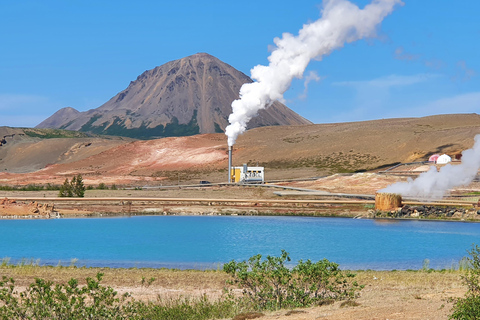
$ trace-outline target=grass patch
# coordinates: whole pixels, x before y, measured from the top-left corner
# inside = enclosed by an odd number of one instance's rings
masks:
[[[59,129],[41,129],[30,128],[26,129],[23,129],[25,135],[32,137],[43,138],[43,139],[62,138],[85,138],[90,136],[85,133],[76,131],[75,131]]]

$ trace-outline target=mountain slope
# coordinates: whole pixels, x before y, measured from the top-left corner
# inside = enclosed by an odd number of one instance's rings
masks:
[[[228,117],[231,112],[231,102],[237,98],[242,84],[252,81],[249,77],[211,55],[204,53],[199,53],[188,57],[170,62],[143,73],[124,90],[98,108],[84,112],[76,113],[69,109],[62,109],[38,125],[37,128],[58,128],[96,133],[144,138],[172,136],[183,136],[204,133],[222,132],[228,124]],[[263,111],[249,124],[249,128],[274,125],[298,125],[312,123],[276,101],[271,107]]]
[[[42,129],[22,128],[0,127],[0,172],[17,173],[21,173],[34,172],[54,164],[61,163],[75,162],[87,157],[92,156],[116,146],[124,144],[133,140],[128,138],[114,137],[105,137],[93,136],[82,132],[53,129]],[[37,181],[41,182],[41,178]]]

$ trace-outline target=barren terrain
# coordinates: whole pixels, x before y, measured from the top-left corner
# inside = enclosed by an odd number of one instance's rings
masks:
[[[267,180],[313,177],[342,172],[369,171],[399,163],[428,160],[429,155],[447,153],[452,157],[473,146],[475,135],[480,133],[480,116],[476,114],[444,115],[421,118],[391,119],[349,123],[265,127],[253,129],[240,136],[234,148],[233,165],[245,164],[265,166]],[[0,185],[25,185],[35,183],[61,184],[63,180],[81,173],[87,186],[102,183],[129,186],[148,186],[197,183],[201,180],[216,182],[227,182],[227,153],[226,136],[222,134],[210,134],[176,138],[168,138],[146,141],[134,141],[130,139],[70,138],[43,139],[22,135],[22,129],[1,127],[0,136],[17,134],[6,138],[7,143],[0,147]]]

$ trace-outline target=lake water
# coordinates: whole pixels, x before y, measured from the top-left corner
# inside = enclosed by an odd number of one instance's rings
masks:
[[[470,250],[473,243],[480,244],[480,224],[474,223],[430,221],[369,220],[337,218],[291,217],[201,216],[134,216],[136,217],[38,220],[0,220],[0,258],[9,257],[14,264],[20,259],[40,259],[40,264],[55,265],[59,264],[68,265],[72,259],[78,259],[76,266],[138,267],[203,268],[217,268],[223,263],[232,260],[244,260],[255,254],[270,255],[280,255],[282,249],[286,250],[294,261],[310,259],[316,261],[324,258],[337,263],[344,269],[374,269],[378,270],[405,269],[421,269],[425,259],[429,259],[431,268],[452,268]]]

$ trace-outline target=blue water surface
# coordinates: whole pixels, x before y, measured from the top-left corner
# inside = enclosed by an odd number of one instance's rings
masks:
[[[270,255],[279,255],[283,249],[289,252],[293,261],[310,259],[316,261],[324,258],[337,263],[344,269],[374,269],[378,270],[405,269],[420,269],[427,258],[434,269],[451,268],[465,256],[473,243],[480,243],[480,224],[459,222],[403,220],[371,220],[336,218],[296,217],[203,216],[134,216],[136,217],[38,220],[0,220],[0,257],[9,257],[13,263],[23,258],[40,259],[40,264],[67,264],[73,259],[78,259],[76,266],[193,268],[200,269],[218,267],[231,260],[244,260],[255,254]]]

